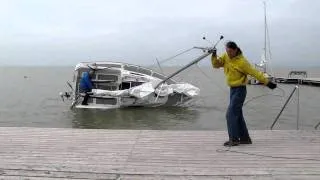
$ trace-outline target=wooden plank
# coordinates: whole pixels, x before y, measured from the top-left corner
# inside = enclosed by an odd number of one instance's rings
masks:
[[[305,179],[312,180],[319,180],[319,176],[309,175],[294,175],[296,176],[288,175],[285,176],[281,175],[275,175],[255,176],[227,176],[209,176],[205,175],[201,176],[164,176],[160,175],[156,176],[144,175],[123,175],[119,177],[122,179],[120,180],[178,180],[176,179],[183,180],[194,180],[192,179],[201,180],[257,180],[255,179],[264,180],[276,179],[287,180],[307,180]]]
[[[235,147],[229,149],[221,146],[228,134],[224,131],[182,131],[138,130],[103,130],[85,129],[31,128],[0,127],[0,141],[1,145],[0,152],[0,179],[17,179],[21,178],[30,179],[106,179],[110,178],[133,179],[241,179],[272,179],[276,178],[283,179],[305,178],[316,179],[320,178],[320,131],[281,131],[277,130],[271,131],[267,130],[250,132],[253,140],[254,144]]]
[[[40,178],[45,179],[49,178],[52,179],[115,179],[120,176],[116,174],[100,173],[96,173],[80,172],[60,171],[55,171],[35,170],[26,170],[8,169],[4,169],[0,171],[2,176],[10,177],[14,178],[15,177],[27,177],[31,179],[38,179],[40,180]]]
[[[280,175],[269,176],[271,175],[265,176],[222,176],[224,177],[218,176],[168,176],[158,175],[154,176],[146,175],[122,175],[118,176],[114,175],[117,177],[113,178],[114,177],[106,178],[101,178],[104,180],[178,180],[191,180],[195,179],[200,180],[231,180],[229,179],[236,180],[257,180],[255,179],[264,180],[276,179],[287,180],[300,180],[304,179],[313,180],[318,180],[319,178],[318,176],[310,175],[288,175],[284,176]],[[41,177],[35,177],[27,176],[29,177],[13,176],[1,176],[0,174],[0,180],[83,180],[94,179],[92,178],[55,178],[49,177],[51,178]]]

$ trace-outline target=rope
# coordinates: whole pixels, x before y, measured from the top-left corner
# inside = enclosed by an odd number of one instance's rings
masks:
[[[217,87],[223,92],[227,94],[228,94],[225,89],[226,88],[224,88],[217,83],[217,82],[212,79],[203,71],[202,70],[197,63],[196,66],[201,73],[207,78],[208,78],[209,82],[210,80],[211,82],[212,83]]]
[[[193,48],[194,50],[193,46],[192,48],[187,49],[175,55],[161,61],[160,62],[160,63],[164,63],[170,60],[171,60],[176,57],[183,54],[188,52],[192,50]]]
[[[243,106],[247,105],[248,103],[259,98],[267,96],[273,96],[278,97],[276,96],[281,97],[285,97],[285,92],[282,88],[278,87],[278,89],[282,91],[282,95],[272,94],[270,94],[268,93],[253,97],[245,102]]]
[[[260,157],[268,158],[279,159],[296,160],[315,161],[320,162],[320,159],[308,158],[289,157],[282,156],[278,156],[266,155],[253,153],[241,151],[231,150],[231,147],[227,148],[229,149],[217,149],[216,152],[219,153],[229,152],[234,153],[246,155]]]

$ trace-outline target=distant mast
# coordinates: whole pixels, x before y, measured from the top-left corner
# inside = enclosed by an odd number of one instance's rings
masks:
[[[264,18],[265,16],[264,21],[265,32],[264,37],[264,67],[263,69],[266,74],[267,64],[266,65],[267,61],[267,25],[266,10],[266,5],[265,1],[263,2],[264,6]]]

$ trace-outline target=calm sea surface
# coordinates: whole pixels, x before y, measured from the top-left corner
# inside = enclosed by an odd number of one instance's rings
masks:
[[[225,114],[229,99],[229,89],[225,84],[224,76],[222,70],[214,70],[210,67],[203,67],[193,66],[176,77],[177,80],[185,81],[193,84],[197,86],[201,89],[200,96],[186,107],[146,108],[130,108],[110,110],[69,110],[70,101],[63,102],[59,96],[59,92],[69,90],[66,81],[72,79],[73,67],[1,67],[0,70],[0,103],[0,126],[36,127],[91,128],[118,129],[148,129],[193,130],[226,130],[226,125]],[[265,87],[259,86],[248,86],[247,103],[244,108],[244,113],[249,129],[266,129],[270,127],[285,101],[295,86],[280,84],[278,89],[272,91]],[[312,129],[320,120],[319,112],[320,108],[320,87],[300,86],[300,112],[299,125],[301,129]],[[297,98],[296,94],[283,113],[274,129],[296,129]],[[309,77],[320,77],[320,69],[308,69]],[[277,76],[286,76],[290,69],[276,69]],[[164,68],[165,73],[169,74],[178,68]]]

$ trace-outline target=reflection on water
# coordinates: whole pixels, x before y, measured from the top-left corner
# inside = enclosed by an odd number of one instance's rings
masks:
[[[81,109],[73,110],[75,111],[72,123],[74,128],[90,128],[113,129],[183,129],[192,125],[198,119],[199,115],[199,111],[195,110],[185,107],[170,107],[156,108],[136,107],[131,108],[126,108],[107,110]]]

